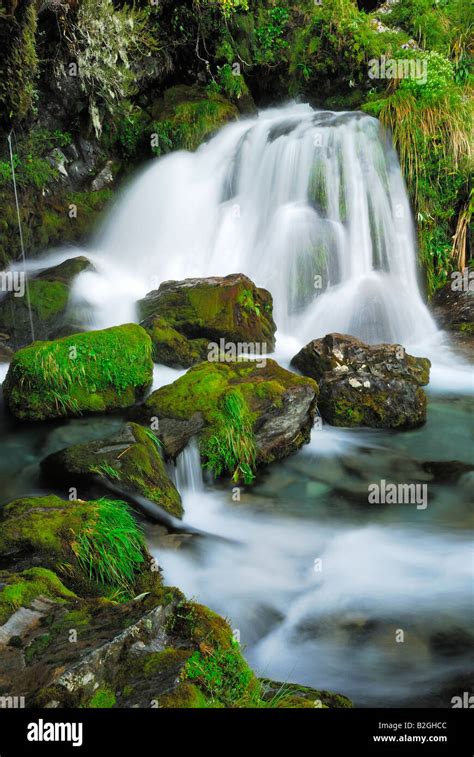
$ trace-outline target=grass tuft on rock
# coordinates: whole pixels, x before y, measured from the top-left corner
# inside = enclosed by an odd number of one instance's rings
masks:
[[[4,386],[5,399],[10,410],[19,420],[39,420],[70,415],[78,415],[84,412],[103,412],[111,408],[131,406],[151,383],[153,366],[151,357],[152,347],[150,338],[142,328],[134,323],[104,330],[76,334],[53,341],[37,342],[15,353]]]
[[[80,566],[89,579],[96,582],[102,588],[111,587],[116,599],[126,599],[133,596],[133,587],[136,574],[144,563],[145,542],[143,532],[135,520],[128,505],[125,502],[103,498],[94,503],[95,517],[90,518],[85,528],[77,535],[71,547]]]
[[[231,474],[234,482],[243,479],[246,484],[250,484],[255,478],[255,471],[257,452],[254,432],[252,426],[252,417],[243,398],[238,391],[231,391],[224,398],[222,405],[222,410],[216,411],[213,424],[214,433],[201,441],[201,452],[206,461],[205,465],[217,478],[224,472]]]

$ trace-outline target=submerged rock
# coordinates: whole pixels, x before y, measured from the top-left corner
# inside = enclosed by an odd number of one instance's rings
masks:
[[[271,294],[265,289],[257,288],[251,280],[242,274],[233,274],[228,276],[165,282],[155,291],[151,292],[138,303],[142,326],[148,330],[153,341],[155,360],[172,367],[189,367],[208,358],[210,341],[216,344],[215,351],[225,350],[225,343],[231,343],[238,352],[253,351],[259,355],[274,351],[276,327],[272,317],[273,304]]]
[[[160,443],[151,431],[133,423],[129,423],[121,431],[106,439],[72,446],[48,456],[41,464],[42,471],[48,480],[76,487],[93,485],[98,475],[124,485],[133,492],[138,492],[160,506],[175,517],[181,518],[183,513],[180,495],[168,475],[159,448]]]
[[[53,341],[37,342],[15,353],[3,386],[5,402],[10,412],[19,420],[40,420],[65,416],[76,416],[85,413],[101,413],[114,409],[129,407],[142,397],[146,389],[151,385],[153,372],[151,339],[143,329],[135,323],[103,330],[76,334]]]
[[[148,423],[158,420],[160,437],[169,456],[175,458],[184,448],[192,436],[200,434],[200,449],[203,462],[216,475],[223,473],[233,474],[235,479],[252,480],[255,467],[285,457],[300,448],[309,438],[315,415],[318,386],[312,379],[300,377],[282,368],[275,361],[268,359],[264,367],[256,361],[235,362],[231,364],[206,362],[194,367],[176,381],[155,391],[137,411],[139,417]]]
[[[403,346],[388,344],[368,345],[351,336],[334,333],[308,343],[292,360],[291,364],[304,374],[318,381],[320,389],[318,407],[324,419],[332,425],[341,426],[370,426],[380,428],[409,428],[421,425],[426,419],[426,396],[421,387],[429,382],[430,362],[427,358],[417,358],[407,354]]]
[[[10,291],[0,303],[0,331],[5,333],[7,338],[2,341],[10,348],[17,349],[32,343],[30,312],[36,339],[52,339],[59,335],[66,335],[80,330],[74,322],[74,314],[68,311],[68,303],[71,286],[76,276],[87,270],[93,270],[93,266],[86,257],[79,256],[42,271],[33,278],[28,279],[28,287],[20,297]]]

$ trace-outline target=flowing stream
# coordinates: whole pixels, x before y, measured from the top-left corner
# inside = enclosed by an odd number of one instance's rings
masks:
[[[450,697],[465,690],[472,639],[472,549],[469,539],[469,492],[473,482],[470,428],[472,372],[451,350],[446,336],[438,330],[421,296],[417,274],[413,221],[396,154],[377,120],[360,113],[332,113],[292,104],[228,125],[194,154],[178,152],[153,162],[125,189],[89,249],[76,251],[92,258],[98,272],[85,272],[75,282],[71,302],[93,329],[137,320],[136,301],[165,280],[242,272],[272,292],[278,333],[275,357],[284,367],[303,343],[332,331],[352,334],[370,342],[396,342],[433,361],[427,425],[407,432],[332,429],[314,430],[310,444],[295,455],[263,472],[255,486],[244,489],[238,502],[229,483],[203,481],[196,444],[183,452],[173,473],[184,500],[186,523],[226,539],[168,538],[155,526],[146,526],[150,545],[164,571],[164,579],[230,619],[250,662],[261,675],[341,692],[361,706],[423,705],[450,706]],[[42,432],[26,434],[6,422],[6,451],[0,463],[0,479],[10,495],[39,490],[38,459],[68,443],[104,436],[119,420],[82,419],[44,427]],[[382,480],[429,483],[428,508],[418,510],[415,505],[368,505],[367,485]],[[172,381],[181,373],[157,366],[154,386]],[[49,261],[71,257],[71,250],[54,252]]]

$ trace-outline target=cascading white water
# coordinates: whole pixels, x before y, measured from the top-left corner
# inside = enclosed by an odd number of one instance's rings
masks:
[[[153,162],[122,196],[95,241],[97,274],[85,272],[77,281],[73,297],[93,307],[93,325],[103,327],[135,319],[134,303],[163,280],[243,272],[273,293],[279,336],[296,334],[303,341],[337,330],[371,341],[396,341],[413,345],[436,333],[436,327],[420,295],[417,280],[414,234],[409,203],[395,152],[376,119],[360,113],[334,113],[294,104],[228,125],[194,154],[179,152]]]

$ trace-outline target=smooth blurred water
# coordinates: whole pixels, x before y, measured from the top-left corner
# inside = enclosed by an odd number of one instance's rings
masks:
[[[240,502],[234,502],[232,485],[207,486],[190,473],[196,451],[185,451],[178,464],[178,479],[184,500],[186,521],[201,529],[228,539],[186,542],[179,550],[168,550],[149,528],[150,547],[164,570],[164,579],[229,618],[233,629],[238,629],[248,659],[260,675],[346,693],[358,706],[450,706],[450,700],[472,669],[473,632],[472,531],[473,524],[472,497],[474,479],[468,399],[438,398],[430,400],[428,422],[423,428],[405,433],[324,428],[313,432],[311,443],[294,456],[266,469],[256,486],[245,489]],[[416,481],[428,483],[428,507],[421,511],[414,505],[368,505],[368,485],[383,478],[396,482]],[[464,461],[465,469],[454,469],[452,460]],[[434,459],[441,465],[429,471]],[[404,642],[395,640],[402,629]]]

